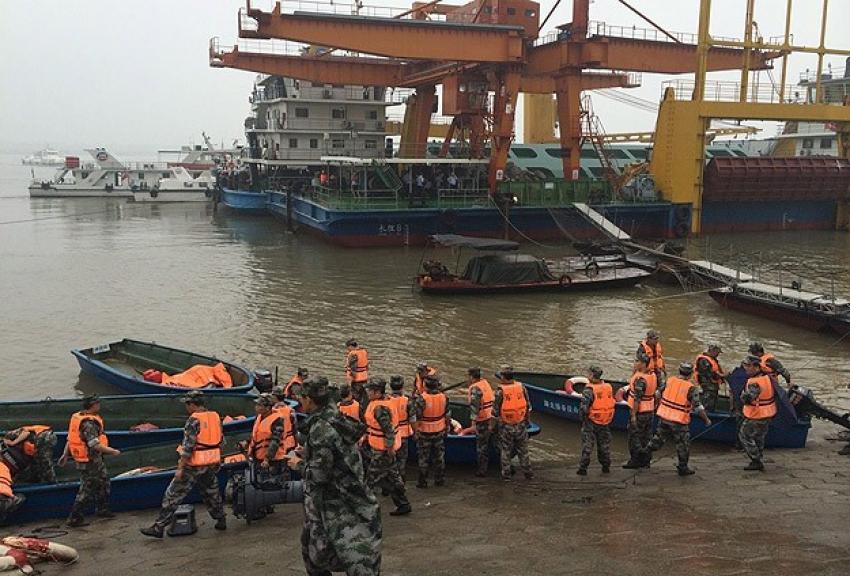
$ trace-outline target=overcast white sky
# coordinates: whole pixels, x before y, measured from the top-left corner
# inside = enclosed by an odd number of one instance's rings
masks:
[[[210,36],[220,36],[225,45],[234,42],[237,32],[237,9],[245,3],[235,0],[124,0],[120,2],[101,0],[33,0],[15,2],[3,1],[0,22],[0,79],[0,147],[8,151],[28,152],[48,144],[71,152],[97,145],[130,153],[144,153],[193,141],[200,143],[200,131],[205,131],[217,141],[243,138],[242,121],[249,112],[248,97],[255,75],[249,72],[208,68],[207,48]],[[670,31],[696,32],[698,0],[630,0],[636,6]],[[608,132],[652,130],[655,115],[628,108],[597,95],[593,102]],[[714,0],[712,34],[742,37],[744,0]],[[797,43],[817,44],[821,0],[795,0],[794,36]],[[849,48],[850,0],[831,1],[827,45]],[[785,0],[758,0],[756,19],[765,37],[783,34]],[[616,0],[594,0],[590,18],[614,24],[647,26]],[[644,86],[631,93],[657,102],[662,78],[644,75]],[[571,0],[563,0],[546,29],[570,20]],[[790,80],[796,81],[799,72],[816,66],[814,59],[792,61]],[[411,2],[373,0],[373,4],[403,7]],[[542,1],[541,13],[546,14],[555,0]],[[268,7],[269,0],[255,0],[254,5]],[[833,58],[834,65],[843,66],[843,59]]]

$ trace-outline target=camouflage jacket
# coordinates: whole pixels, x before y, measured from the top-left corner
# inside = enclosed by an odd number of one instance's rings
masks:
[[[184,436],[180,446],[180,457],[190,458],[194,450],[197,443],[197,438],[200,432],[200,422],[195,418],[189,417],[184,426]]]
[[[88,452],[89,460],[99,460],[103,457],[101,453],[93,448],[99,445],[99,435],[103,432],[97,421],[90,419],[86,419],[80,426],[80,434],[81,438],[88,448]]]

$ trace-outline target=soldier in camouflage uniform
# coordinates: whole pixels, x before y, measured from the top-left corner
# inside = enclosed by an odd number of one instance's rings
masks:
[[[612,437],[609,425],[613,415],[613,391],[601,379],[603,372],[601,368],[595,365],[589,367],[587,376],[590,384],[585,386],[582,392],[579,413],[582,422],[581,433],[581,455],[577,474],[582,476],[586,475],[594,445],[596,446],[598,460],[602,467],[602,473],[607,475],[610,471],[611,459],[611,443]],[[591,410],[594,406],[595,398],[593,386],[601,386],[606,385],[610,411],[607,413],[611,416],[595,422],[590,417],[597,418],[597,416],[591,415]],[[598,410],[600,399],[596,406]]]
[[[57,438],[53,430],[48,427],[38,426],[24,426],[8,432],[3,440],[4,446],[11,447],[18,446],[32,457],[32,461],[25,473],[26,481],[34,483],[56,483],[56,478],[53,463],[53,452],[57,442]]]
[[[416,437],[419,475],[416,487],[427,488],[429,472],[433,472],[435,486],[441,486],[445,484],[445,440],[451,425],[451,414],[446,396],[439,391],[441,384],[440,380],[435,376],[426,376],[424,380],[425,392],[414,397],[414,412],[416,416]],[[441,403],[444,408],[443,413],[430,416],[426,410],[429,405],[439,406]],[[433,432],[425,431],[425,427],[435,430]]]
[[[492,427],[493,423],[492,414],[494,399],[492,388],[489,382],[481,377],[481,369],[477,367],[468,369],[468,398],[470,409],[470,415],[471,425],[462,432],[466,434],[472,433],[476,435],[477,468],[475,477],[485,477],[488,469],[492,435]]]
[[[686,476],[694,474],[693,470],[688,467],[690,443],[690,412],[696,412],[708,427],[712,424],[701,402],[700,388],[692,383],[693,366],[689,363],[682,363],[679,367],[679,378],[670,377],[657,391],[656,396],[659,400],[657,429],[648,447],[649,454],[645,458],[651,460],[652,452],[658,450],[669,440],[675,442],[678,460],[677,471],[679,476]],[[685,396],[685,402],[680,402],[681,396]]]
[[[782,363],[778,360],[770,353],[766,353],[762,344],[758,342],[752,342],[749,346],[748,351],[750,355],[759,359],[761,372],[776,380],[778,376],[782,376],[788,385],[791,386],[791,376],[789,371],[784,367]]]
[[[754,471],[763,471],[763,450],[770,423],[776,412],[776,395],[775,390],[765,391],[762,386],[773,388],[776,384],[772,376],[762,372],[763,360],[756,356],[749,356],[742,364],[748,376],[748,380],[740,396],[742,405],[743,419],[740,430],[739,437],[744,450],[752,462],[743,470]],[[767,380],[767,383],[759,381],[762,379]]]
[[[511,462],[514,455],[518,457],[520,465],[527,480],[534,477],[530,462],[528,447],[528,425],[531,406],[526,389],[522,384],[513,379],[513,367],[504,364],[496,374],[500,381],[499,386],[495,393],[493,416],[493,423],[497,427],[500,452],[501,476],[504,481],[510,481],[513,473]]]
[[[711,411],[716,410],[720,384],[724,381],[727,375],[723,371],[718,361],[718,357],[722,350],[718,344],[710,344],[705,353],[698,355],[696,361],[697,380],[702,389],[702,394],[701,403],[705,409]]]
[[[655,374],[648,369],[650,358],[638,350],[634,366],[634,372],[632,376],[628,394],[629,401],[632,405],[628,433],[628,442],[630,457],[628,462],[621,467],[628,469],[650,468],[651,460],[647,448],[652,438],[652,428],[654,416],[654,410],[640,412],[640,407],[643,399],[647,397],[654,398],[654,393],[651,389],[647,396],[647,389],[651,388],[649,380]]]
[[[120,451],[109,447],[100,441],[105,430],[98,421],[100,409],[100,401],[96,394],[83,399],[83,410],[73,416],[71,422],[75,422],[75,417],[80,417],[79,437],[86,454],[85,459],[74,457],[80,476],[80,486],[67,522],[67,527],[85,526],[84,512],[91,502],[95,503],[97,516],[109,518],[114,517],[109,507],[110,481],[103,459],[103,455],[119,455]],[[65,451],[58,461],[59,466],[64,466],[71,452],[71,432],[69,429],[69,440],[66,444]]]
[[[379,576],[381,569],[382,524],[379,505],[376,497],[366,484],[361,462],[356,446],[365,429],[363,424],[339,413],[331,403],[327,378],[316,378],[304,382],[301,403],[309,417],[299,428],[303,449],[301,456],[288,458],[290,468],[299,472],[304,480],[304,525],[301,537],[302,554],[307,576],[331,576],[332,572],[343,572],[349,576]]]
[[[16,479],[20,469],[21,464],[25,459],[24,454],[15,446],[4,447],[0,456],[0,522],[3,522],[26,501],[26,496],[13,493],[13,484]]]
[[[189,416],[184,427],[184,437],[179,449],[179,458],[175,475],[164,493],[160,513],[151,527],[139,529],[143,535],[162,539],[165,527],[171,523],[176,510],[185,497],[190,493],[193,487],[197,486],[210,515],[216,522],[214,526],[216,530],[226,530],[226,518],[217,476],[221,462],[207,465],[192,465],[191,460],[197,451],[210,449],[209,445],[200,446],[199,439],[201,432],[201,421],[197,418],[205,413],[211,414],[210,418],[220,418],[217,413],[206,409],[203,393],[194,389],[181,399],[184,403]],[[220,437],[217,445],[221,444]]]
[[[409,457],[409,446],[412,436],[412,428],[416,420],[416,416],[412,399],[404,394],[404,378],[400,375],[395,375],[390,378],[391,397],[397,402],[406,402],[406,407],[407,423],[399,422],[399,432],[402,433],[401,446],[396,452],[396,463],[403,483],[406,481],[406,468]],[[405,427],[410,435],[404,436],[404,429]]]
[[[393,412],[385,393],[387,384],[383,378],[370,378],[366,386],[369,403],[364,413],[364,421],[367,427],[368,440],[369,464],[367,475],[367,483],[374,490],[386,490],[396,506],[390,515],[405,515],[410,513],[412,509],[406,495],[405,487],[396,465],[395,446],[397,430],[393,423]],[[380,443],[380,448],[376,447]]]

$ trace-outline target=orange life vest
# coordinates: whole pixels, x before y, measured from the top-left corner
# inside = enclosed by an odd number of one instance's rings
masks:
[[[761,375],[749,379],[746,385],[755,384],[759,386],[760,390],[758,397],[751,403],[744,404],[743,409],[743,414],[745,418],[755,420],[772,418],[777,412],[777,407],[775,402],[773,385],[769,375]]]
[[[490,420],[492,416],[495,395],[491,385],[486,379],[480,379],[471,385],[468,392],[468,401],[471,402],[471,392],[473,388],[477,388],[482,392],[481,403],[478,414],[473,415],[474,422],[484,422]]]
[[[396,431],[393,449],[398,450],[401,446],[401,435],[397,433],[398,423],[398,415],[393,406],[392,399],[370,400],[365,412],[365,422],[367,427],[368,439],[368,443],[371,448],[380,451],[386,451],[386,446],[385,435],[375,416],[375,410],[381,406],[386,407],[391,415],[392,428]]]
[[[663,355],[663,348],[660,342],[657,341],[654,348],[647,344],[645,340],[640,342],[640,343],[646,355],[649,357],[648,370],[652,372],[659,370],[665,370],[665,365]]]
[[[430,434],[443,433],[446,429],[447,398],[445,394],[441,392],[434,393],[426,391],[422,396],[425,404],[421,418],[418,419],[417,430],[421,433]]]
[[[229,464],[243,462],[247,461],[247,456],[243,454],[233,454],[235,455],[225,456],[222,463]]]
[[[93,420],[98,423],[100,430],[98,441],[103,446],[108,446],[108,437],[103,433],[105,428],[103,420],[99,415],[77,412],[72,415],[69,424],[67,442],[71,456],[78,463],[85,463],[89,462],[88,446],[81,436],[81,427],[84,422],[88,420]]]
[[[694,385],[692,382],[678,377],[669,377],[667,381],[659,403],[659,407],[657,411],[657,416],[669,422],[681,424],[685,425],[690,423],[692,406],[688,399],[689,392]]]
[[[286,385],[284,389],[284,396],[287,398],[292,398],[292,389],[294,385],[303,385],[303,379],[297,374],[295,374]]]
[[[402,440],[410,437],[414,434],[410,423],[409,412],[409,398],[402,394],[397,396],[390,396],[395,409],[396,409],[399,421],[398,428],[398,434],[401,436]]]
[[[519,424],[525,420],[528,410],[528,406],[525,397],[523,384],[513,380],[510,384],[500,384],[500,388],[502,392],[502,401],[500,409],[500,418],[503,423],[512,425]]]
[[[414,383],[414,389],[416,393],[420,395],[424,393],[426,389],[424,383],[425,378],[420,375],[419,371],[417,371],[415,376]],[[425,376],[436,376],[437,370],[432,367],[428,367],[427,372]]]
[[[294,410],[289,405],[282,403],[275,406],[274,411],[282,416],[283,419],[284,429],[282,445],[287,452],[297,446],[297,441],[293,424],[293,414]]]
[[[23,452],[28,456],[34,456],[36,452],[36,448],[34,440],[37,435],[43,432],[51,430],[51,426],[39,425],[30,425],[21,427],[22,430],[27,433],[28,437],[23,443],[22,446]]]
[[[718,384],[723,380],[720,375],[722,371],[721,367],[719,363],[716,359],[712,357],[707,354],[700,354],[696,357],[694,367],[698,366],[700,360],[703,359],[707,361],[710,364],[712,371],[711,381]]]
[[[588,413],[588,419],[593,423],[604,426],[610,424],[614,417],[615,409],[615,403],[612,386],[603,381],[597,383],[589,382],[586,386],[592,390],[593,394],[593,402]]]
[[[13,494],[12,486],[13,484],[11,471],[8,465],[0,459],[0,495],[12,498]]]
[[[628,403],[630,408],[634,406],[635,396],[635,383],[638,378],[643,378],[646,383],[645,391],[643,396],[639,401],[637,413],[650,413],[654,411],[655,407],[654,395],[657,387],[657,378],[654,372],[641,373],[637,372],[632,375],[629,381]]]
[[[768,360],[776,358],[773,354],[765,352],[760,358],[760,368],[763,374],[768,375],[774,375],[775,373],[772,367],[767,364]]]
[[[366,349],[362,348],[357,348],[348,353],[346,367],[346,376],[349,383],[364,383],[368,381],[368,368],[369,364],[368,359],[368,353]],[[353,374],[350,367],[350,360],[353,355],[356,359],[356,364]]]
[[[206,410],[193,413],[188,418],[198,420],[200,429],[194,449],[188,461],[188,465],[195,467],[207,466],[221,464],[221,452],[220,447],[223,440],[222,426],[219,414],[214,411]]]
[[[249,452],[255,460],[260,461],[266,460],[267,455],[272,436],[272,425],[278,420],[282,419],[283,415],[276,410],[264,417],[257,417],[253,427],[251,440],[249,446]],[[286,427],[284,423],[284,437],[282,438],[276,453],[271,458],[272,461],[277,461],[283,459],[287,451],[284,445]]]
[[[338,408],[340,412],[346,416],[355,420],[360,421],[360,403],[356,400],[350,400],[348,404],[338,403]]]

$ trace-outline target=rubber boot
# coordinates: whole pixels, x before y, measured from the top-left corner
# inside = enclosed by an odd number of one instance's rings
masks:
[[[66,526],[73,528],[87,526],[88,524],[85,519],[83,515],[79,514],[72,513],[66,522]]]
[[[418,478],[416,486],[418,487],[416,488],[424,488],[422,489],[428,488],[428,485],[427,476],[423,474],[420,474]]]
[[[116,517],[116,514],[109,509],[107,508],[99,511],[98,511],[96,515],[101,518],[111,519]]]
[[[534,474],[533,471],[528,471],[524,473],[524,476],[526,480],[531,480],[534,478]]]
[[[389,513],[389,515],[394,516],[401,516],[409,514],[412,512],[412,508],[409,504],[405,504],[400,506],[394,510]]]
[[[216,524],[215,522],[214,528],[221,531],[226,530],[227,526],[226,518],[227,517],[223,516],[220,518],[216,519]]]
[[[746,471],[763,471],[764,467],[763,463],[759,460],[751,460],[750,464],[743,469]]]
[[[583,467],[579,467],[576,472],[576,474],[582,476],[586,476],[587,474],[587,468]]]
[[[602,474],[609,474],[610,472],[610,465],[605,464],[607,465],[602,465]]]
[[[164,534],[164,528],[155,524],[149,527],[140,529],[140,533],[146,536],[155,538],[162,539]]]
[[[641,466],[639,460],[638,460],[634,458],[630,458],[630,459],[626,464],[622,465],[622,468],[627,469],[639,469]]]
[[[679,476],[687,476],[695,474],[695,471],[686,466],[682,467],[680,466],[678,467],[677,468],[677,472]]]
[[[639,460],[640,468],[648,469],[651,467],[652,455],[652,451],[647,451],[645,452],[641,452],[639,456]]]

